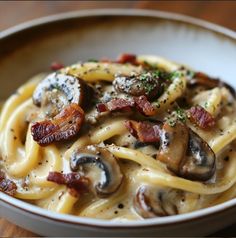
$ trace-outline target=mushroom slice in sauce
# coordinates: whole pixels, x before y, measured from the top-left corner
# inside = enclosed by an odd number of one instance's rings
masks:
[[[231,92],[234,97],[236,97],[236,93],[233,87],[217,78],[213,78],[208,76],[208,75],[201,72],[196,72],[192,78],[188,81],[188,85],[191,86],[202,86],[206,88],[207,89],[211,89],[217,87],[226,87]]]
[[[157,159],[165,163],[170,170],[176,173],[178,173],[180,165],[182,160],[185,156],[188,144],[189,134],[188,129],[183,123],[177,122],[174,127],[170,126],[168,123],[164,123],[164,124],[160,133],[160,152],[157,156]]]
[[[205,181],[211,178],[215,172],[215,154],[206,142],[189,128],[185,125],[179,122],[178,121],[174,127],[169,126],[166,122],[163,126],[163,129],[161,133],[161,141],[160,152],[157,156],[157,159],[165,163],[169,169],[178,175],[185,178],[193,180]]]
[[[146,73],[143,73],[139,75],[126,76],[124,75],[118,75],[116,76],[114,82],[113,80],[113,85],[116,90],[116,91],[127,94],[133,96],[140,96],[144,95],[145,96],[150,100],[156,99],[158,97],[162,94],[164,90],[164,86],[163,81],[157,74],[150,72]]]
[[[189,140],[187,154],[181,166],[179,171],[181,176],[192,180],[198,180],[205,181],[211,178],[215,172],[216,168],[215,162],[216,160],[215,155],[211,148],[210,147],[203,139],[190,129],[189,130]]]
[[[69,104],[74,103],[79,105],[83,107],[89,101],[84,98],[88,95],[92,93],[92,88],[85,83],[82,79],[77,78],[73,76],[67,75],[60,73],[53,73],[48,76],[39,84],[34,92],[33,97],[33,101],[35,105],[43,107],[47,116],[52,117],[59,113],[63,108]]]
[[[155,188],[156,187],[141,185],[143,186],[139,187],[135,197],[133,205],[137,213],[144,218],[149,218],[166,216],[179,214],[178,213],[178,209],[176,203],[175,205],[177,195],[179,194],[175,191],[174,193],[171,189],[167,189]]]
[[[93,165],[87,168],[88,174],[87,176],[91,175],[90,178],[94,185],[94,187],[98,196],[103,197],[107,196],[113,193],[118,189],[122,182],[123,176],[122,171],[121,173],[120,167],[116,159],[107,149],[92,145],[90,145],[83,149],[78,150],[73,153],[70,159],[70,164],[72,171],[76,171],[80,168],[81,169],[87,164]],[[95,165],[98,169],[93,168]]]

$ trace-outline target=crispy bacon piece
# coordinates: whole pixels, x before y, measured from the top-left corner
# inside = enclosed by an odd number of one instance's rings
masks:
[[[41,122],[37,122],[32,125],[31,129],[31,133],[35,141],[42,146],[45,146],[55,141],[59,141],[68,139],[76,135],[79,131],[81,127],[82,123],[84,119],[84,112],[82,108],[78,105],[74,103],[72,103],[64,108],[62,111],[51,120],[46,120]]]
[[[133,54],[129,54],[125,53],[123,54],[121,54],[117,60],[117,63],[123,64],[128,63],[135,65],[136,65],[140,64],[137,62],[137,56]]]
[[[70,190],[71,195],[76,196],[81,193],[86,192],[88,191],[89,183],[90,183],[89,179],[85,177],[78,173],[74,172],[65,174],[58,172],[49,172],[49,174],[47,178],[47,182],[48,181],[54,182],[61,185],[66,185]]]
[[[113,111],[120,110],[128,111],[132,109],[135,105],[135,103],[132,99],[130,100],[125,99],[121,98],[116,98],[118,99],[113,99],[107,103],[107,107],[109,111]]]
[[[17,186],[14,182],[4,177],[6,176],[4,174],[1,170],[0,172],[0,191],[7,194],[11,196],[14,196],[16,194]]]
[[[52,69],[50,70],[56,71],[61,69],[65,67],[64,66],[62,63],[58,62],[52,62],[50,68]]]
[[[146,96],[142,95],[144,96],[134,97],[134,99],[136,107],[139,111],[141,113],[147,116],[151,116],[155,115],[156,112],[154,107],[152,105],[148,100]]]
[[[107,63],[115,63],[124,64],[129,63],[135,65],[139,65],[139,63],[137,61],[137,56],[133,54],[124,53],[120,55],[116,61],[115,59],[115,61],[108,58],[103,57],[105,58],[100,59],[100,62]]]
[[[125,124],[126,127],[132,135],[140,141],[143,142],[147,143],[148,142],[159,142],[160,138],[160,134],[159,136],[160,130],[160,126],[156,124],[148,122],[142,121],[144,122],[139,122],[132,120],[128,120],[130,121],[126,121]]]
[[[98,103],[96,106],[98,112],[100,113],[108,111],[107,105],[104,103]]]
[[[141,96],[139,97],[134,97],[130,99],[126,99],[120,98],[113,99],[107,103],[101,103],[97,104],[97,108],[98,112],[115,111],[129,111],[133,109],[137,109],[140,113],[146,116],[151,116],[155,115],[155,109],[149,101],[148,101],[146,96]]]
[[[212,127],[215,126],[215,120],[212,115],[208,112],[202,107],[198,105],[191,107],[188,111],[188,116],[191,122],[196,124],[198,126],[203,129],[207,129]]]

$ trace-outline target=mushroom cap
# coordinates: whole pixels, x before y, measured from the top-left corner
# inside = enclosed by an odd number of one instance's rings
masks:
[[[177,191],[166,188],[165,189],[153,187],[151,186],[143,185],[138,188],[133,204],[135,209],[138,214],[144,218],[149,218],[166,216],[178,214],[178,209],[176,203],[175,205],[176,200],[176,197],[180,195]]]
[[[209,76],[201,72],[196,72],[193,77],[189,79],[188,84],[190,87],[201,86],[202,86],[207,89],[211,89],[217,87],[226,87],[231,93],[234,97],[236,97],[236,93],[234,88],[225,82],[221,81],[220,79],[216,78],[209,77]]]
[[[163,92],[164,91],[164,87],[163,80],[156,75],[150,72],[146,73],[144,73],[137,75],[126,76],[124,75],[118,75],[116,76],[114,82],[113,80],[113,85],[117,92],[128,94],[132,96],[140,96],[145,95],[149,100],[155,99],[160,96]]]
[[[198,180],[205,181],[211,178],[215,172],[216,168],[216,159],[215,154],[207,143],[198,135],[190,129],[189,130],[189,141],[188,146],[187,155],[185,159],[180,167],[180,172],[179,170],[180,175],[186,178],[193,180]]]
[[[157,159],[165,163],[170,170],[179,176],[192,180],[204,181],[208,180],[212,177],[215,172],[216,168],[215,163],[216,158],[214,153],[208,144],[199,136],[184,124],[178,121],[173,127],[164,122],[161,132],[160,140],[161,142],[160,147],[160,151],[157,155]]]
[[[48,115],[52,117],[59,113],[64,107],[72,103],[78,104],[83,107],[89,100],[84,99],[86,96],[91,94],[92,90],[91,87],[86,84],[86,82],[79,78],[73,76],[60,73],[56,72],[49,75],[41,82],[39,84],[35,90],[33,96],[33,101],[36,106],[45,107]]]
[[[157,159],[165,163],[170,170],[176,173],[178,173],[179,167],[182,160],[185,156],[188,144],[189,134],[188,128],[183,124],[183,123],[177,122],[174,127],[169,125],[168,123],[164,123],[162,129],[161,131],[160,129],[160,153],[157,154]]]
[[[94,173],[98,173],[100,171],[100,176],[95,176],[95,178],[101,177],[97,181],[92,178],[90,179],[95,181],[93,181],[93,185],[98,196],[103,197],[107,196],[113,193],[118,189],[121,184],[123,179],[123,175],[120,169],[120,167],[115,157],[107,149],[92,145],[85,148],[77,150],[73,153],[70,159],[70,164],[72,171],[76,171],[79,169],[83,169],[86,164],[92,164],[89,169],[92,170],[95,165],[99,170],[94,170]]]

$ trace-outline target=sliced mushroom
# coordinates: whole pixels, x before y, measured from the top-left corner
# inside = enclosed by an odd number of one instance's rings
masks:
[[[90,168],[88,168],[88,177],[90,174],[92,178],[90,178],[93,183],[95,189],[98,196],[103,197],[107,196],[114,192],[118,189],[121,184],[123,177],[120,167],[116,159],[107,149],[92,145],[90,145],[83,149],[78,150],[73,153],[70,159],[70,164],[72,171],[76,171],[79,169],[84,169],[85,164],[91,164]],[[97,166],[98,170],[94,169],[93,166]],[[99,172],[99,177],[98,175]]]
[[[234,97],[236,97],[236,93],[233,87],[217,78],[213,78],[201,72],[198,72],[194,73],[193,77],[188,81],[188,85],[191,86],[202,86],[206,88],[207,89],[211,89],[217,87],[226,87],[231,92]]]
[[[116,91],[134,96],[140,96],[144,95],[150,100],[156,99],[158,97],[163,93],[164,89],[164,84],[162,79],[156,74],[149,72],[148,73],[144,73],[137,75],[128,76],[120,75],[116,76],[114,82],[113,80],[113,85],[116,90]]]
[[[74,103],[83,107],[91,100],[86,100],[86,97],[92,93],[92,88],[86,84],[83,80],[72,76],[59,73],[53,73],[48,76],[39,84],[34,92],[33,97],[33,101],[35,105],[40,106],[45,108],[45,112],[48,116],[52,117],[59,113],[63,108],[69,104]]]
[[[192,180],[198,180],[205,181],[211,178],[215,172],[216,168],[215,162],[216,160],[214,152],[212,150],[206,142],[199,136],[190,129],[189,130],[189,139],[187,155],[184,160],[180,167],[180,171],[179,172],[181,176]]]
[[[215,154],[206,142],[189,128],[185,125],[179,122],[178,121],[174,127],[169,126],[166,122],[164,125],[161,134],[161,141],[160,152],[157,156],[157,159],[165,163],[169,169],[178,175],[185,178],[193,180],[205,181],[211,178],[215,172]]]
[[[181,161],[185,156],[188,144],[189,134],[188,129],[183,123],[177,122],[175,126],[173,127],[168,124],[169,123],[164,123],[164,124],[160,133],[160,152],[157,156],[157,159],[165,163],[170,170],[176,173],[178,173]]]
[[[137,213],[144,218],[149,218],[166,216],[179,214],[178,213],[178,209],[176,204],[176,198],[181,194],[177,192],[177,191],[165,188],[165,189],[142,185],[138,190],[134,199],[134,207]]]

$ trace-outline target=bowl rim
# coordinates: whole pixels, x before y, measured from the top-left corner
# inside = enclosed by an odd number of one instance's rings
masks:
[[[56,222],[61,222],[73,225],[80,225],[89,227],[104,228],[110,228],[117,229],[121,228],[125,229],[133,228],[154,227],[161,227],[173,224],[178,224],[199,219],[208,217],[215,214],[222,213],[236,205],[236,198],[230,200],[212,207],[206,208],[188,213],[166,217],[132,221],[127,221],[123,222],[106,220],[94,218],[81,217],[72,215],[56,213],[33,205],[0,192],[0,201],[23,212],[25,212],[31,215],[39,216],[45,219],[49,219]],[[202,20],[180,14],[160,11],[133,9],[93,9],[91,10],[83,10],[63,13],[47,16],[22,23],[0,32],[0,41],[6,38],[11,37],[20,32],[23,32],[32,28],[37,27],[51,23],[77,18],[79,18],[109,16],[126,16],[158,18],[161,19],[174,22],[174,21],[181,22],[185,24],[189,24],[215,33],[219,35],[223,36],[236,42],[236,32],[221,26]]]
[[[29,28],[37,27],[42,25],[59,21],[71,19],[76,18],[90,17],[109,16],[134,16],[157,18],[161,18],[167,20],[177,21],[197,26],[206,30],[214,32],[235,40],[236,40],[236,33],[235,31],[219,25],[200,19],[185,15],[171,12],[160,11],[156,10],[134,9],[125,9],[119,8],[115,9],[105,8],[103,9],[94,9],[84,10],[72,11],[51,15],[46,16],[30,20],[0,31],[0,40],[7,37],[11,36],[16,33],[26,30]]]

